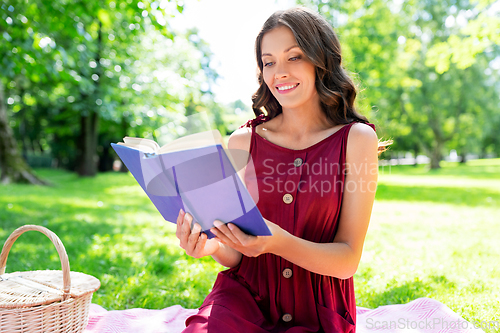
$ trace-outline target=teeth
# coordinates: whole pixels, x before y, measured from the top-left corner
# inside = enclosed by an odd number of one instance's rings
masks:
[[[293,88],[297,86],[299,84],[297,84],[293,85],[285,86],[277,87],[277,90],[281,91],[286,90],[292,89]]]

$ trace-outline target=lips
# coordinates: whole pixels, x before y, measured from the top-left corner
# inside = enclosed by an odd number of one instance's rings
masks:
[[[295,84],[289,83],[285,83],[287,84],[281,84],[276,86],[277,91],[282,94],[290,92],[297,88],[299,85],[299,83],[293,83]]]

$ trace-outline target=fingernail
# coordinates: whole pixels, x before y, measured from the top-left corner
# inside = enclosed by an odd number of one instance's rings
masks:
[[[180,212],[183,216],[185,213],[183,209],[181,207]]]
[[[217,234],[217,230],[216,232],[217,229],[215,228],[211,228],[210,230],[213,234]]]
[[[219,227],[223,225],[223,223],[217,220],[215,222],[214,220],[214,225],[217,227]]]
[[[235,229],[234,228],[234,225],[232,224],[228,224],[228,228],[231,230]]]

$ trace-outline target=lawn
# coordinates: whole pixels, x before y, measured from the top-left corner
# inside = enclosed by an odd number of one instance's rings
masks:
[[[390,304],[405,303],[420,297],[430,297],[440,301],[471,322],[500,322],[500,241],[500,159],[468,161],[467,166],[443,162],[443,169],[429,172],[426,166],[397,166],[381,168],[377,196],[361,262],[355,277],[357,305],[370,308]],[[143,308],[162,308],[176,304],[189,308],[198,307],[212,286],[217,273],[222,267],[209,258],[197,260],[184,255],[175,237],[174,225],[164,221],[130,174],[113,173],[101,174],[94,178],[79,178],[74,174],[59,170],[40,169],[37,173],[52,182],[52,187],[36,187],[24,185],[0,186],[0,242],[4,241],[15,228],[25,224],[39,224],[47,227],[56,233],[64,243],[70,259],[71,269],[95,276],[101,280],[102,286],[94,295],[93,302],[110,309]],[[9,256],[7,272],[46,269],[60,269],[57,253],[47,238],[37,232],[28,232],[15,243]],[[498,325],[496,329],[484,329],[488,332],[500,332]]]

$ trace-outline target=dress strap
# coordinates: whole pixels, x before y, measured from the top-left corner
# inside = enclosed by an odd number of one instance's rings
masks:
[[[376,132],[376,128],[374,124],[370,123],[365,123],[368,125]]]
[[[240,128],[248,127],[253,128],[259,125],[260,124],[265,122],[269,120],[269,117],[264,114],[260,114],[260,115],[253,119],[248,120],[247,122],[239,127]]]
[[[250,119],[245,123],[238,128],[242,128],[247,127],[253,128],[257,126],[262,123],[266,122],[266,121],[270,120],[269,117],[264,114],[260,114],[260,115],[253,119]],[[375,131],[376,131],[375,125],[371,123],[365,123],[368,125]],[[352,122],[352,123],[348,125],[351,125],[357,122]]]

